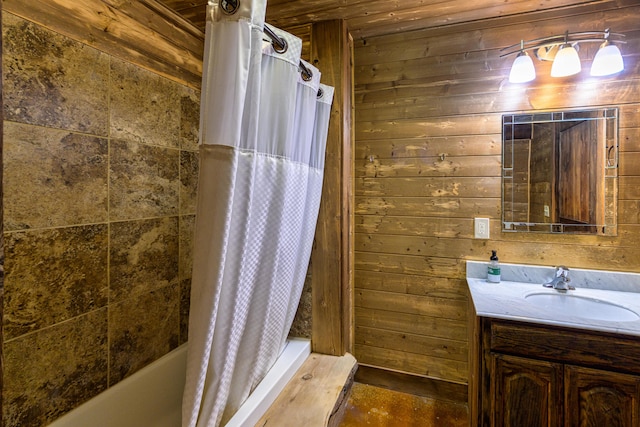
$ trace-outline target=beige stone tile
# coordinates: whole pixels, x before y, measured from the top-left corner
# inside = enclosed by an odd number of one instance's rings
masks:
[[[180,148],[180,118],[181,106],[179,93],[182,87],[178,84],[151,72],[126,62],[111,58],[111,93],[110,114],[111,122],[110,136],[114,138],[173,148]]]
[[[100,136],[108,136],[108,126],[109,57],[104,53],[5,12],[3,16],[3,87],[4,95],[3,104],[5,120],[21,122],[82,132]]]
[[[179,211],[179,190],[180,186],[179,173],[180,152],[176,149],[171,149],[120,140],[112,140],[110,148],[110,187],[109,191],[110,221],[128,220],[169,215],[177,215]]]
[[[180,263],[179,268],[180,280],[190,279],[192,274],[193,262],[193,239],[195,227],[195,215],[185,215],[180,217]]]
[[[178,283],[141,295],[123,301],[110,307],[109,320],[109,334],[110,384],[114,384],[132,374],[178,346],[179,338],[179,296]]]
[[[199,161],[199,156],[197,152],[187,151],[180,151],[180,215],[191,214],[195,214],[196,210],[198,181]]]
[[[180,286],[180,344],[184,344],[188,341],[189,333],[188,335],[189,325],[190,301],[191,279],[186,279],[181,281]]]
[[[178,283],[179,244],[178,217],[163,218],[121,222],[112,223],[110,227],[110,265],[109,269],[110,285],[110,303],[118,302],[142,294],[146,294],[150,291]]]
[[[197,151],[198,147],[200,103],[200,92],[184,86],[181,91],[181,98],[180,102],[181,108],[180,134],[181,140],[181,149],[186,150]]]
[[[188,340],[188,322],[190,307],[190,299],[191,283],[193,260],[193,235],[195,227],[195,215],[186,215],[180,217],[180,262],[179,266],[180,276],[180,342],[183,343]]]
[[[305,278],[305,281],[296,313],[291,327],[289,332],[289,336],[311,339],[312,329],[312,287],[311,276],[308,272]]]
[[[39,228],[103,222],[107,221],[107,208],[108,144],[106,139],[54,129],[4,121],[4,218],[5,230],[15,230],[29,228]]]
[[[43,330],[4,343],[3,420],[5,427],[18,427],[43,426],[106,389],[107,383],[107,309],[103,308]]]
[[[107,225],[92,225],[87,226],[5,233],[6,258],[5,265],[5,287],[4,324],[5,340],[61,322],[107,305]]]

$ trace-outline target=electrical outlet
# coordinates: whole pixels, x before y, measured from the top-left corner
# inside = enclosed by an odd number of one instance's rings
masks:
[[[544,205],[544,216],[546,217],[550,217],[550,209],[548,205]]]
[[[474,218],[474,238],[479,239],[489,239],[490,234],[489,231],[489,218]]]

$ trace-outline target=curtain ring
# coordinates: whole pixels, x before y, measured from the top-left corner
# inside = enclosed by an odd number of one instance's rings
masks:
[[[279,37],[269,26],[265,24],[263,28],[264,33],[271,39],[271,44],[273,48],[276,53],[281,54],[285,53],[288,49],[288,45],[287,40],[283,37]]]
[[[280,45],[273,40],[272,43],[273,48],[276,53],[281,54],[285,53],[288,49],[288,44],[285,38],[280,38],[281,45]]]
[[[323,97],[324,96],[324,92],[322,88],[320,87],[318,90],[317,94],[317,98],[319,99]]]
[[[236,13],[240,6],[240,0],[222,0],[220,3],[220,7],[223,12],[228,15],[232,15]]]
[[[307,82],[311,80],[313,76],[313,75],[312,71],[307,68],[301,61],[299,65],[300,70],[303,81]]]

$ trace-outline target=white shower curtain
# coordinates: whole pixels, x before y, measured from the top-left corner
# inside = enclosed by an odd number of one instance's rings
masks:
[[[240,3],[240,9],[232,14],[225,13],[228,2],[213,2],[208,6],[203,74],[200,132],[200,170],[197,206],[189,329],[187,377],[183,401],[183,426],[217,426],[227,422],[264,376],[282,351],[298,304],[308,265],[321,195],[325,147],[333,88],[319,84],[319,71],[305,62],[313,77],[305,82],[299,72],[301,41],[289,34],[273,28],[288,44],[287,52],[277,54],[263,31],[266,0],[247,0]]]

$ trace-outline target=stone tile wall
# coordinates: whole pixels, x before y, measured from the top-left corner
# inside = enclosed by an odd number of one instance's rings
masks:
[[[191,236],[193,231],[198,162],[197,143],[200,93],[5,12],[3,20],[4,150],[3,154],[5,263],[3,420],[6,427],[43,426],[186,341],[191,265]]]

